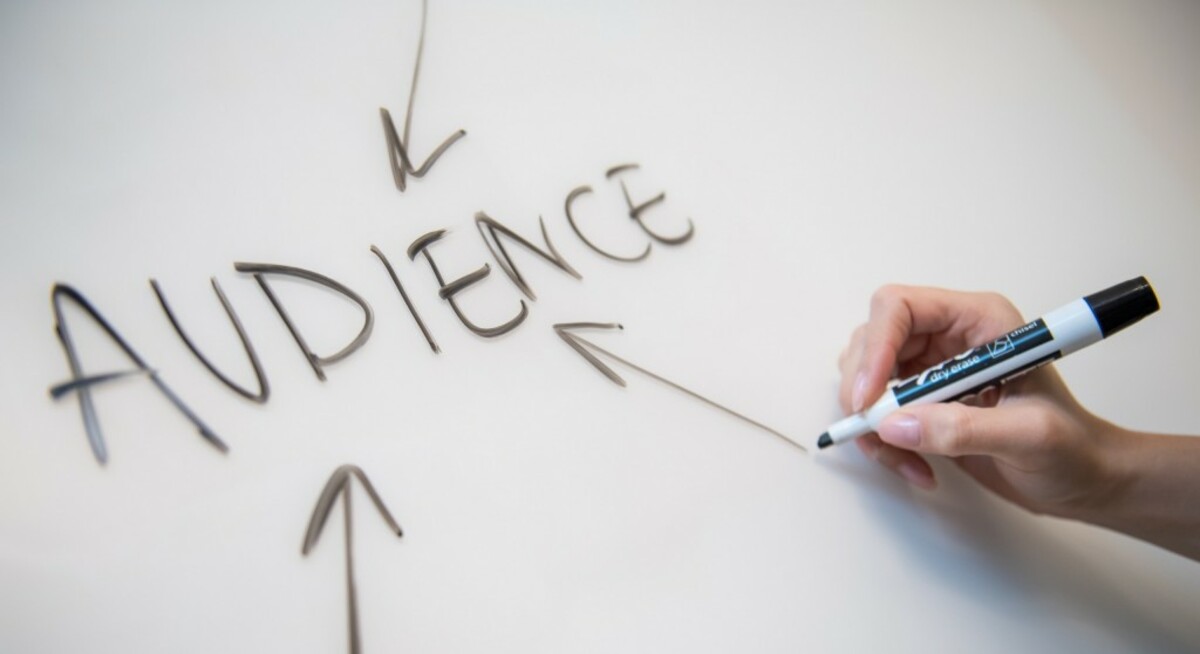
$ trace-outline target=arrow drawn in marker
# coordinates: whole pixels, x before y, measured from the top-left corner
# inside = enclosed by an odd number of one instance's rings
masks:
[[[655,380],[688,395],[771,434],[803,452],[807,452],[806,448],[778,431],[714,401],[700,394],[631,362],[585,339],[571,331],[578,329],[625,329],[618,323],[575,322],[554,324],[553,328],[559,337],[593,366],[612,381],[622,387],[626,386],[625,380],[592,352],[599,353]]]
[[[347,593],[349,646],[351,654],[360,654],[361,650],[354,571],[352,537],[351,476],[357,478],[387,524],[399,537],[403,536],[401,528],[389,512],[366,475],[358,466],[347,464],[335,469],[319,497],[308,525],[302,547],[302,555],[307,556],[318,540],[334,504],[340,495],[343,502],[345,560]]]
[[[416,91],[422,60],[425,37],[428,0],[422,0],[421,21],[417,50],[403,129],[403,138],[398,134],[390,113],[386,108],[380,107],[380,114],[388,147],[388,154],[396,188],[402,192],[406,190],[408,174],[418,179],[423,177],[450,146],[466,135],[465,130],[460,129],[454,132],[437,147],[419,167],[415,167],[410,158],[411,141],[410,134]]]

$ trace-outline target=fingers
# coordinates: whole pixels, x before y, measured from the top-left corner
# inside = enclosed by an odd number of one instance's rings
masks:
[[[1058,416],[1050,409],[1036,404],[1012,405],[983,408],[954,403],[917,406],[903,409],[885,418],[877,430],[882,442],[907,450],[956,457],[967,455],[989,455],[1018,467],[1040,457],[1062,426],[1057,423]]]
[[[848,414],[853,413],[851,394],[856,371],[859,369],[863,350],[863,337],[865,330],[865,325],[860,325],[852,334],[850,342],[839,356],[839,367],[841,374],[841,380],[839,386],[839,403],[844,413]]]
[[[877,434],[869,434],[855,440],[856,445],[868,457],[878,462],[910,483],[926,490],[933,490],[936,486],[936,480],[931,467],[921,456],[913,452],[897,448],[881,441]]]
[[[975,344],[1020,324],[1020,315],[1004,297],[988,293],[965,293],[938,289],[888,285],[877,290],[871,300],[870,316],[862,335],[862,351],[858,366],[849,383],[850,411],[858,412],[878,399],[899,362],[915,357],[927,350],[930,334],[947,334],[964,343]],[[923,338],[924,345],[919,344],[918,336]]]
[[[901,347],[897,357],[897,363],[901,365],[913,360],[925,353],[929,349],[931,338],[929,334],[915,334],[911,334]]]
[[[878,399],[892,376],[901,371],[935,364],[958,352],[1022,324],[1020,313],[1004,297],[989,293],[967,293],[929,288],[888,285],[880,288],[872,297],[868,322],[856,329],[838,361],[841,373],[838,400],[845,413],[858,413]],[[917,486],[930,489],[937,485],[931,468],[918,452],[960,456],[964,454],[987,454],[1015,460],[1023,458],[1044,428],[1024,422],[1019,413],[975,414],[974,409],[960,405],[941,405],[901,411],[884,422],[879,435],[871,434],[856,440],[863,453]],[[1017,431],[1026,435],[1024,439],[1012,437]],[[995,396],[986,398],[985,404],[994,404]]]
[[[925,333],[941,331],[950,325],[951,316],[942,303],[932,301],[926,289],[889,285],[876,290],[871,300],[869,319],[864,332],[863,354],[852,383],[851,398],[851,411],[858,412],[875,400],[883,391],[891,372],[898,362],[900,352],[914,331]]]
[[[839,356],[838,363],[841,374],[841,379],[839,387],[839,402],[843,411],[848,414],[853,413],[852,400],[853,385],[863,357],[867,324],[863,324],[857,327],[852,334],[850,342],[842,351]],[[918,334],[912,336],[901,348],[897,359],[903,363],[923,354],[929,343],[930,338],[928,334]]]

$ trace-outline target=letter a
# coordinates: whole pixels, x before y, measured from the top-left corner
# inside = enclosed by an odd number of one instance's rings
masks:
[[[91,386],[129,375],[145,374],[168,400],[195,425],[202,437],[223,453],[228,451],[228,447],[175,393],[90,303],[86,298],[72,287],[64,284],[54,284],[51,296],[56,322],[56,331],[71,369],[71,379],[50,389],[51,396],[58,399],[73,391],[78,394],[85,429],[95,457],[103,465],[107,460],[107,451],[91,394]],[[88,376],[84,374],[78,353],[71,338],[63,312],[63,298],[73,302],[87,314],[125,354],[136,365],[135,369]]]

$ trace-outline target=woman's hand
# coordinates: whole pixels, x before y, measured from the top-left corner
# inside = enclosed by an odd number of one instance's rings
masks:
[[[1086,521],[1132,535],[1200,561],[1200,437],[1140,433],[1122,429],[1090,413],[1076,401],[1052,366],[1045,366],[966,401],[904,407],[882,420],[877,433],[856,439],[862,452],[921,488],[931,489],[937,486],[933,471],[922,455],[945,455],[990,491],[1033,512]],[[1025,322],[1012,304],[1001,295],[886,285],[873,295],[868,322],[856,329],[839,360],[842,376],[839,399],[845,413],[859,412],[880,398],[890,378],[906,378],[1021,326]]]
[[[1035,512],[1073,517],[1104,501],[1115,492],[1116,475],[1106,455],[1117,447],[1122,432],[1086,411],[1071,395],[1056,371],[1046,366],[964,402],[905,407],[883,420],[878,433],[856,439],[861,451],[919,487],[930,489],[937,485],[932,469],[920,454],[946,455],[992,492]],[[878,399],[892,377],[906,378],[1024,324],[1022,316],[1008,300],[998,295],[901,286],[884,286],[873,295],[868,322],[856,329],[840,360],[842,375],[840,401],[846,413],[858,412]]]

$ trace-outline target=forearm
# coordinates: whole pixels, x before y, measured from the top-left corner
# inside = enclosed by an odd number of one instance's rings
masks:
[[[1142,539],[1200,562],[1200,437],[1166,435],[1131,431],[1113,427],[1114,432],[1107,458],[1113,481],[1109,491],[1097,506],[1079,518]]]

